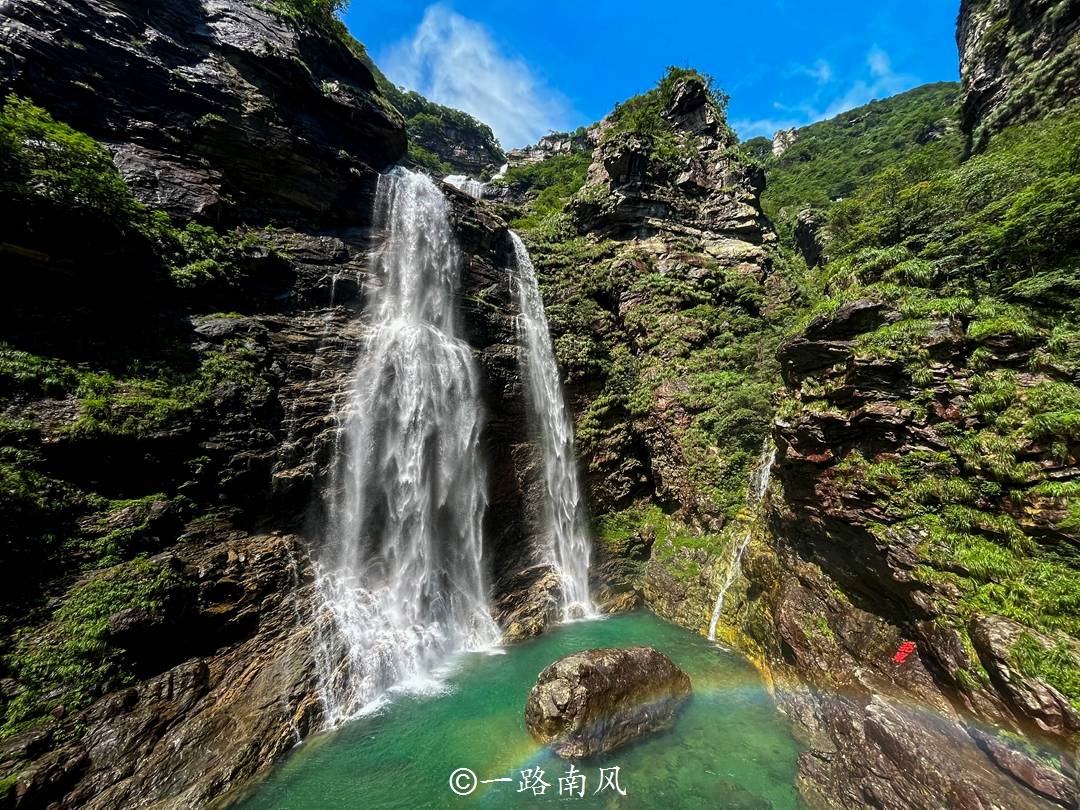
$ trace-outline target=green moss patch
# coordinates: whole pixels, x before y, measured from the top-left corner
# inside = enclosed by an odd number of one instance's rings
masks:
[[[132,669],[123,652],[109,640],[109,617],[126,610],[139,611],[151,617],[164,615],[182,596],[187,583],[172,568],[147,560],[136,560],[105,571],[71,590],[46,624],[41,627],[24,629],[17,635],[13,650],[3,658],[4,665],[24,687],[24,691],[5,705],[5,720],[0,736],[14,733],[39,719],[56,706],[63,705],[68,712],[83,707],[105,692],[132,681]]]

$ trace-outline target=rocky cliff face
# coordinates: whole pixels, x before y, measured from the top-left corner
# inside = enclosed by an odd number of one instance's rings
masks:
[[[625,609],[645,599],[653,610],[695,628],[707,626],[713,577],[724,575],[717,564],[745,501],[745,485],[767,431],[769,378],[775,368],[768,358],[769,329],[763,316],[770,279],[769,247],[774,239],[759,208],[762,173],[743,157],[724,119],[722,108],[702,78],[691,72],[672,71],[654,91],[630,101],[599,125],[587,179],[565,208],[524,233],[538,268],[559,361],[567,377],[567,394],[577,414],[578,448],[583,457],[597,532],[595,577],[606,609]],[[716,445],[731,448],[725,457],[714,452]],[[748,366],[760,373],[744,377],[741,370]]]
[[[556,156],[588,152],[593,149],[599,136],[599,127],[593,127],[569,133],[552,133],[542,138],[534,145],[510,151],[506,157],[510,167],[535,164]]]
[[[1047,753],[1070,751],[1077,715],[1067,697],[1017,668],[1013,646],[1026,629],[1007,618],[977,613],[961,620],[958,582],[934,568],[933,544],[947,542],[927,522],[902,520],[903,472],[878,478],[885,464],[907,465],[929,491],[964,468],[947,437],[969,414],[965,375],[955,364],[974,349],[955,324],[944,320],[922,343],[934,359],[937,404],[924,411],[909,404],[915,394],[899,364],[866,357],[858,348],[861,337],[898,320],[900,314],[875,301],[855,301],[815,321],[779,349],[784,377],[796,400],[775,423],[777,488],[770,504],[769,541],[751,546],[744,565],[750,588],[736,623],[765,661],[776,683],[779,702],[809,733],[811,751],[801,757],[799,774],[804,792],[822,802],[886,807],[985,806],[1036,807],[1048,801],[1074,807],[1077,793],[1071,755]],[[1043,742],[1045,752],[1013,748],[981,728],[1004,728]],[[1054,513],[1022,507],[1025,532],[1056,532]],[[932,723],[910,710],[911,705],[934,715]],[[1035,643],[1048,649],[1058,642],[1045,637]],[[971,576],[958,562],[946,570]]]
[[[413,124],[409,133],[415,144],[435,155],[450,169],[450,173],[476,177],[489,177],[498,171],[504,159],[503,153],[489,130],[483,131],[470,126],[460,126],[450,121],[441,123],[436,127]]]
[[[661,615],[703,633],[740,538],[753,537],[719,623],[720,634],[756,659],[810,749],[800,760],[800,788],[814,805],[826,807],[1072,807],[1077,801],[1074,749],[1076,646],[1071,610],[1057,595],[1071,591],[1073,580],[1075,439],[1063,423],[1074,399],[1074,365],[1049,335],[1055,318],[1072,323],[1057,294],[1024,298],[980,283],[1011,261],[972,240],[959,267],[955,248],[934,240],[958,219],[947,200],[976,179],[1013,196],[1035,177],[1052,178],[1070,169],[1049,151],[1065,130],[1027,148],[1046,159],[1030,176],[1017,173],[1015,155],[995,155],[931,186],[942,220],[901,220],[872,189],[850,209],[896,226],[870,244],[844,245],[822,279],[806,273],[793,245],[778,251],[758,205],[761,182],[755,168],[726,144],[716,111],[692,77],[673,75],[654,92],[626,104],[642,127],[621,127],[616,116],[604,122],[587,180],[561,213],[547,217],[527,234],[539,267],[560,360],[578,415],[578,442],[587,470],[597,528],[595,579],[609,610],[643,601]],[[934,124],[936,133],[954,89],[933,86],[875,110],[869,130],[909,129],[904,120]],[[779,451],[762,519],[745,509],[748,477],[766,433]],[[906,152],[926,146],[945,171],[955,166],[950,144],[919,136]],[[822,284],[821,316],[810,319],[794,283]],[[1041,258],[1047,282],[1072,249],[1067,239]],[[808,232],[803,247],[813,265],[826,260]],[[956,284],[978,296],[959,303]],[[1022,258],[1014,279],[1031,270]],[[859,299],[860,284],[875,290]]]
[[[6,715],[0,751],[0,807],[201,807],[216,803],[318,726],[320,715],[310,654],[311,505],[334,444],[336,403],[346,388],[365,333],[360,313],[372,238],[371,205],[378,171],[405,155],[405,123],[379,92],[371,72],[332,23],[279,13],[243,0],[169,3],[6,3],[0,33],[4,90],[28,97],[74,131],[31,106],[7,106],[2,124],[17,134],[3,191],[0,251],[10,276],[0,331],[0,472],[12,497],[4,506],[1,697]],[[485,370],[493,491],[490,535],[503,572],[517,564],[529,478],[504,223],[466,197],[446,188],[466,262],[461,301],[467,329]],[[59,180],[20,184],[42,152]],[[63,176],[67,166],[93,166],[94,176]]]
[[[786,130],[778,130],[774,135],[772,140],[771,155],[774,157],[780,157],[792,147],[798,139],[798,129],[791,128]]]
[[[1080,6],[1070,0],[962,0],[957,32],[963,81],[962,124],[972,148],[982,149],[992,135],[1011,124],[1034,120],[1064,109],[1080,92],[1080,72],[1075,68],[1080,56]]]
[[[893,233],[875,232],[871,243],[844,233],[843,215],[830,219],[842,235],[830,246],[823,288],[828,300],[777,350],[784,383],[772,434],[779,450],[765,520],[743,558],[746,580],[726,602],[721,633],[756,656],[774,683],[778,702],[806,734],[810,750],[799,759],[802,793],[821,806],[928,807],[1076,807],[1076,695],[1070,684],[1079,662],[1074,609],[1058,601],[1076,577],[1072,485],[1078,471],[1075,436],[1056,427],[1066,403],[1078,402],[1072,364],[1058,359],[1051,334],[1054,323],[1072,323],[1071,305],[1047,295],[1019,296],[1015,278],[1051,276],[1073,259],[1076,240],[1055,241],[1034,264],[1027,254],[999,258],[970,225],[954,229],[961,206],[973,204],[992,222],[990,200],[1005,209],[1027,193],[1048,211],[1055,194],[1033,192],[1074,171],[1053,144],[1076,142],[1068,114],[1019,130],[956,170],[948,163],[922,179],[942,208],[924,220],[903,222]],[[995,130],[1075,103],[1066,68],[1062,83],[1046,83],[1044,72],[1066,41],[1054,39],[1072,26],[1065,8],[965,3],[960,22],[967,128],[981,149]],[[889,208],[875,181],[855,193],[864,217],[889,218]],[[1002,35],[1001,61],[989,61],[970,47],[980,25],[985,39]],[[932,241],[948,227],[968,242],[963,263],[952,249]],[[1030,176],[1016,174],[1024,148],[1046,158]],[[954,190],[976,180],[995,192],[977,202]],[[918,279],[895,274],[904,261],[918,261],[930,274]],[[972,304],[951,310],[941,303],[962,285]],[[1015,318],[990,327],[989,314],[1007,307]],[[1047,105],[1028,92],[1037,85],[1050,89]],[[1031,239],[1038,229],[1029,221],[1022,230]],[[883,291],[897,282],[904,286],[895,296]]]
[[[4,90],[33,98],[60,119],[110,145],[122,174],[144,199],[171,214],[210,221],[255,220],[255,213],[350,222],[366,210],[365,191],[370,189],[373,170],[397,161],[406,148],[400,117],[376,90],[374,77],[342,41],[253,4],[226,1],[45,3],[22,0],[5,5],[0,47],[4,54]]]

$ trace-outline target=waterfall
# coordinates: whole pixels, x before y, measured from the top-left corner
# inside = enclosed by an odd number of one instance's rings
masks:
[[[493,646],[501,635],[490,614],[487,584],[482,565],[482,520],[487,506],[485,469],[480,448],[482,421],[478,371],[469,345],[459,337],[454,301],[460,278],[460,255],[450,226],[447,201],[430,178],[396,168],[378,181],[376,223],[387,236],[372,257],[372,267],[381,284],[367,304],[373,330],[361,353],[348,401],[339,418],[338,447],[327,498],[326,543],[317,561],[317,591],[323,606],[315,650],[327,720],[331,727],[362,712],[392,687],[421,690],[438,684],[434,674],[456,652]]]
[[[708,633],[708,640],[715,641],[717,628],[722,611],[726,594],[736,579],[741,569],[741,558],[752,537],[752,527],[747,527],[746,531],[733,546],[727,568],[725,579],[721,586],[712,615]],[[747,498],[752,506],[759,504],[766,494],[776,453],[775,448],[770,440],[766,440],[761,456],[752,474]]]
[[[451,175],[444,178],[444,182],[476,199],[482,199],[486,189],[486,184],[465,175]]]
[[[522,362],[530,411],[537,427],[542,453],[545,490],[544,507],[545,530],[549,537],[546,547],[547,560],[554,568],[559,578],[565,618],[575,618],[591,615],[595,612],[590,599],[588,578],[591,547],[586,525],[585,508],[574,449],[573,426],[563,397],[559,373],[534,267],[524,244],[516,233],[510,232],[518,271],[512,276],[520,313],[517,320]]]

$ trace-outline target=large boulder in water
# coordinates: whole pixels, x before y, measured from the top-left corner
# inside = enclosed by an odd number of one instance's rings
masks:
[[[638,646],[629,648],[595,649],[575,653],[553,663],[543,670],[530,693],[525,710],[526,725],[534,740],[549,745],[563,758],[581,758],[609,751],[631,740],[669,725],[678,709],[692,691],[689,676],[665,656],[650,647]]]

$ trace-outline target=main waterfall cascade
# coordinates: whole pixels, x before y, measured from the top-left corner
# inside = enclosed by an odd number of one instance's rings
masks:
[[[741,559],[752,537],[752,528],[748,527],[737,543],[733,545],[727,568],[727,573],[719,591],[712,615],[708,632],[708,640],[716,641],[716,631],[723,608],[726,595],[741,570]],[[775,448],[770,440],[766,440],[761,457],[752,474],[749,490],[750,505],[755,506],[763,500],[767,490],[776,453]]]
[[[460,338],[454,301],[460,278],[461,259],[450,225],[447,200],[428,177],[398,168],[378,180],[376,223],[387,236],[373,256],[373,269],[381,285],[371,295],[372,331],[357,365],[354,386],[339,425],[339,443],[328,496],[325,549],[317,562],[317,591],[325,610],[315,651],[328,724],[332,726],[359,715],[391,687],[421,689],[433,685],[433,674],[457,651],[482,649],[498,642],[501,634],[490,613],[488,587],[482,564],[482,522],[486,507],[486,474],[479,445],[483,421],[478,370],[469,345]]]
[[[517,270],[512,279],[519,306],[518,328],[526,386],[531,413],[536,423],[542,452],[545,490],[544,509],[545,530],[550,538],[545,546],[548,557],[559,578],[565,618],[577,618],[594,614],[589,592],[589,570],[591,546],[586,525],[585,507],[574,448],[573,425],[564,401],[558,367],[554,355],[548,324],[538,286],[535,269],[524,244],[516,233],[511,232]]]

